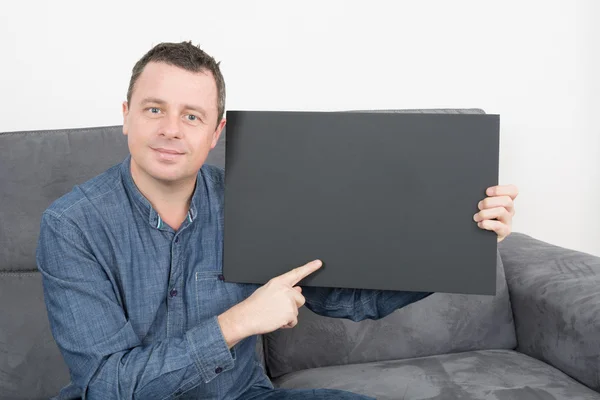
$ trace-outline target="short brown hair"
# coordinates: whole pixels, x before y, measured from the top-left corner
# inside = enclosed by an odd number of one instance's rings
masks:
[[[145,67],[150,62],[161,62],[181,68],[191,72],[197,72],[210,71],[215,79],[218,95],[218,113],[217,126],[223,117],[225,110],[225,101],[226,95],[224,79],[220,70],[220,62],[216,62],[214,58],[189,41],[178,43],[161,43],[155,46],[150,50],[137,62],[133,68],[127,94],[127,102],[130,103],[135,83]]]

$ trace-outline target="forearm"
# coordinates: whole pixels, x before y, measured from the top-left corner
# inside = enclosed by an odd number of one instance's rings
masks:
[[[224,338],[228,348],[232,348],[238,343],[252,334],[247,330],[243,321],[243,316],[238,312],[238,308],[235,306],[219,315],[217,319],[221,329]]]
[[[218,320],[214,318],[188,331],[183,337],[171,338],[148,345],[139,344],[129,324],[115,334],[121,338],[111,337],[110,342],[119,341],[119,347],[128,347],[128,349],[109,353],[114,345],[107,346],[100,342],[91,348],[78,350],[72,347],[66,348],[65,342],[58,334],[57,341],[73,374],[71,379],[91,398],[163,399],[203,384],[207,384],[219,374],[234,367],[234,360],[231,353],[219,331]]]
[[[92,379],[84,376],[74,380],[87,394],[88,398],[164,399],[175,395],[178,390],[187,390],[202,383],[200,372],[190,356],[191,346],[187,343],[185,338],[175,338],[147,346],[137,346],[129,350],[114,353],[102,359],[94,358],[90,360],[90,365],[96,365]]]

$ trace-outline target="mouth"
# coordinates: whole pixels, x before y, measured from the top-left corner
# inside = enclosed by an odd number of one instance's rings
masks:
[[[170,164],[179,162],[183,158],[184,153],[176,150],[165,148],[154,148],[150,148],[155,152],[157,160],[161,162]]]
[[[153,148],[151,149],[159,153],[172,156],[181,155],[185,154],[179,151],[170,149],[162,148]]]

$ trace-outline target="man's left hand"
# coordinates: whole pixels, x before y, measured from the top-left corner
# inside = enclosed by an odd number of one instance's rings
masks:
[[[487,197],[478,203],[479,212],[474,215],[474,219],[480,228],[496,232],[499,242],[506,238],[512,231],[512,220],[515,213],[514,202],[518,194],[518,188],[514,185],[498,185],[487,189],[486,192]]]

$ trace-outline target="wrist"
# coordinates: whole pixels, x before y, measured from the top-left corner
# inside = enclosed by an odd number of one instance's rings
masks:
[[[236,345],[240,341],[253,334],[244,322],[239,311],[238,306],[234,306],[217,317],[218,322],[225,340],[230,348]]]

